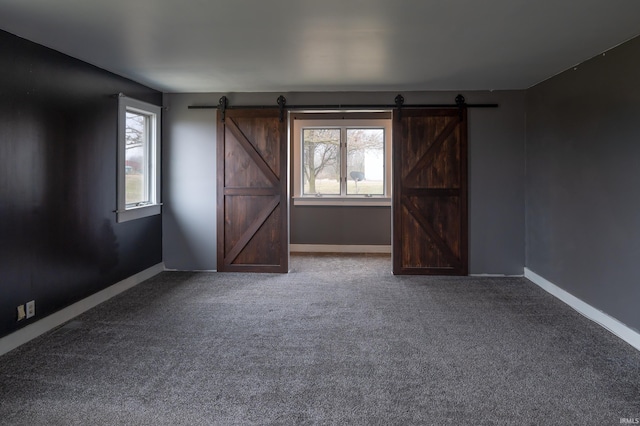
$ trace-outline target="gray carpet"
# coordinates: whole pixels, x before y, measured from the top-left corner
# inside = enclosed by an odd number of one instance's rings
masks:
[[[522,278],[491,278],[395,277],[390,274],[390,258],[378,256],[292,256],[292,272],[286,275],[232,274],[165,272],[90,311],[71,322],[1,357],[0,362],[0,424],[5,425],[151,425],[264,424],[461,425],[619,425],[622,418],[640,418],[640,353]]]

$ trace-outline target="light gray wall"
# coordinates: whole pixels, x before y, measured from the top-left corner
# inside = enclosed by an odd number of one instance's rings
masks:
[[[391,245],[391,207],[329,206],[292,206],[290,212],[290,239],[292,244],[318,244],[341,245]]]
[[[184,270],[216,270],[216,265],[216,135],[215,110],[188,110],[188,106],[202,101],[207,104],[211,96],[203,95],[165,95],[166,110],[163,117],[163,148],[162,152],[163,176],[163,255],[166,268]]]
[[[523,91],[503,92],[462,92],[469,103],[499,103],[499,109],[470,109],[469,116],[470,272],[475,273],[522,275],[524,266],[524,171],[525,97]],[[164,166],[164,258],[167,268],[190,270],[216,269],[215,148],[215,110],[188,110],[188,105],[217,105],[221,93],[205,94],[167,94],[165,103],[169,108],[165,115]],[[390,208],[366,208],[291,206],[291,242],[305,244],[390,244]],[[317,92],[311,93],[283,93],[289,105],[350,104],[392,104],[397,92]],[[275,104],[279,93],[232,93],[226,94],[231,105],[256,105]],[[404,92],[406,104],[429,103],[452,103],[458,92]],[[369,232],[361,228],[370,226]]]
[[[522,91],[486,93],[482,96],[466,95],[468,103],[495,102],[501,105],[496,109],[470,109],[468,115],[469,125],[468,132],[469,154],[469,222],[470,274],[493,274],[522,275],[524,268],[524,171],[525,97]]]
[[[640,286],[638,282],[638,262],[640,254],[640,192],[636,185],[640,180],[640,38],[631,41],[536,86],[527,91],[526,193],[526,267],[589,304],[607,313],[636,330],[640,329]]]

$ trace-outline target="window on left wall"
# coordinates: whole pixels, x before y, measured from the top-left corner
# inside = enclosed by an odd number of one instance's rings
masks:
[[[120,95],[118,113],[118,156],[117,221],[122,222],[159,214],[161,210],[160,195],[160,151],[161,129],[161,107]]]

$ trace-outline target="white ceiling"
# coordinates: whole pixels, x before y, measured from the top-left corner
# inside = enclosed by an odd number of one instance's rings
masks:
[[[527,88],[635,36],[640,34],[640,0],[173,0],[0,0],[0,28],[165,92],[253,92],[401,90],[490,90]]]

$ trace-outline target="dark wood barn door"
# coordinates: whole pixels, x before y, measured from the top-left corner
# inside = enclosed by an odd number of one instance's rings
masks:
[[[238,110],[226,110],[223,122],[218,111],[217,144],[217,271],[258,272],[288,272],[288,264],[287,152],[287,137],[286,122],[281,121],[278,110]]]
[[[394,110],[393,151],[393,274],[468,275],[467,168],[467,132],[466,109],[453,109]]]

